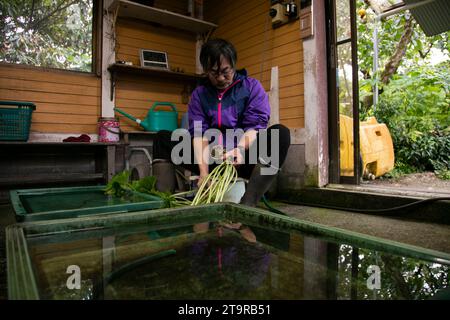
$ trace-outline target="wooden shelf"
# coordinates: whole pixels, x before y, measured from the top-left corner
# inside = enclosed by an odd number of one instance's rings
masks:
[[[160,69],[156,69],[154,68],[129,65],[119,64],[113,64],[107,69],[112,73],[125,73],[137,75],[145,75],[153,77],[160,77],[173,79],[180,80],[185,80],[195,82],[202,79],[203,77],[202,75],[191,73],[184,73],[176,72]]]
[[[72,142],[31,142],[1,141],[0,146],[2,153],[0,160],[0,189],[7,189],[13,186],[25,186],[54,183],[97,182],[105,182],[110,180],[115,173],[116,155],[118,148],[127,146],[122,143],[100,143],[96,142],[92,143]]]
[[[124,0],[116,0],[111,5],[109,9],[110,12],[116,12],[117,17],[133,18],[150,22],[157,23],[164,26],[172,27],[183,30],[196,33],[206,33],[217,27],[217,25],[212,23],[186,16],[165,10],[147,6]]]
[[[38,184],[60,183],[81,182],[100,181],[105,180],[105,174],[101,173],[71,173],[52,174],[48,173],[49,174],[42,174],[33,176],[29,176],[25,178],[13,177],[0,178],[0,186],[4,188],[18,185],[22,186],[26,186]]]
[[[92,142],[37,142],[17,141],[0,141],[0,145],[12,146],[16,145],[21,146],[46,146],[69,147],[79,146],[86,147],[92,147],[92,148],[100,146],[118,146],[122,144],[121,142],[114,143]]]

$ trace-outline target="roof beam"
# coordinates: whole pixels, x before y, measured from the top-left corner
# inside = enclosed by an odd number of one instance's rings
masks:
[[[406,4],[403,5],[388,11],[386,11],[381,14],[377,16],[377,18],[382,19],[395,14],[402,12],[406,10],[410,10],[421,6],[426,5],[430,3],[436,1],[434,0],[424,0],[426,1],[421,1],[416,3],[405,5]]]

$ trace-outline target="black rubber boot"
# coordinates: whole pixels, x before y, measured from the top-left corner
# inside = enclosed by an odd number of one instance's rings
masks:
[[[173,193],[175,190],[176,182],[175,171],[175,167],[169,160],[161,159],[157,159],[153,161],[152,168],[153,174],[156,178],[156,190],[163,192],[168,192]]]
[[[258,163],[255,166],[253,170],[248,183],[246,187],[246,191],[243,196],[240,203],[252,207],[256,207],[258,203],[262,197],[270,188],[270,187],[276,178],[279,170],[275,173],[271,175],[262,175],[260,170],[268,167]]]

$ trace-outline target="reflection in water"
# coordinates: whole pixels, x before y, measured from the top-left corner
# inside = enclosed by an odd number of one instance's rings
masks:
[[[91,299],[95,298],[114,299],[428,299],[439,290],[448,286],[449,266],[432,263],[363,248],[355,248],[350,245],[329,242],[293,231],[287,232],[252,225],[248,227],[235,223],[214,221],[195,225],[146,229],[119,228],[102,237],[88,231],[78,235],[79,240],[69,239],[65,236],[55,237],[30,238],[28,242],[41,297],[51,299]],[[81,267],[81,290],[70,290],[66,287],[67,275],[66,270],[70,264]],[[379,275],[368,271],[369,266],[378,266]]]
[[[438,290],[448,287],[450,271],[449,266],[403,257],[361,248],[353,248],[348,245],[341,245],[339,251],[339,278],[342,279],[339,283],[339,296],[345,299],[351,298],[362,299],[427,299],[434,295]],[[370,266],[378,266],[380,271],[380,289],[368,288],[367,281],[371,274],[367,271]],[[351,283],[347,279],[352,279],[351,274],[352,265],[357,265],[359,272],[355,281],[354,296],[349,296]],[[354,255],[355,250],[358,254]]]

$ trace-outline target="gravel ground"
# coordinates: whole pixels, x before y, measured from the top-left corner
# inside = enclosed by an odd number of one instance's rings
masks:
[[[416,173],[410,174],[394,179],[380,178],[373,180],[365,180],[365,184],[370,185],[384,186],[395,187],[402,187],[418,189],[422,189],[426,191],[439,191],[450,192],[450,180],[444,180],[439,178],[432,172],[424,172],[422,173]]]

